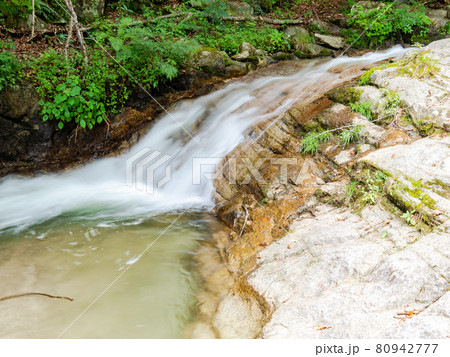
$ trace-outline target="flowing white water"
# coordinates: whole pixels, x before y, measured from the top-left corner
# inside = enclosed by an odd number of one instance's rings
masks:
[[[196,210],[212,208],[212,182],[203,178],[200,184],[193,184],[193,159],[209,157],[208,164],[217,163],[243,139],[250,127],[261,121],[278,117],[295,102],[299,104],[307,99],[318,95],[351,77],[353,68],[403,54],[404,49],[397,47],[383,53],[374,53],[352,58],[343,57],[332,61],[304,61],[302,65],[292,64],[292,68],[301,68],[291,75],[283,76],[278,74],[249,81],[236,81],[213,93],[197,99],[183,101],[170,110],[170,115],[162,116],[146,136],[126,155],[98,160],[83,167],[58,174],[50,174],[34,177],[9,176],[0,181],[0,292],[0,296],[31,289],[49,289],[60,294],[62,289],[78,296],[82,304],[74,307],[41,307],[49,337],[61,330],[100,293],[121,270],[139,260],[143,249],[164,230],[152,227],[171,224],[165,217],[175,218],[173,212],[185,209]],[[125,280],[132,288],[115,297],[104,296],[103,315],[100,310],[75,329],[74,337],[162,337],[179,337],[183,325],[189,318],[183,309],[191,306],[195,293],[195,282],[181,262],[195,250],[195,241],[203,238],[206,233],[200,233],[189,225],[203,220],[197,215],[174,228],[179,233],[168,235],[172,245],[155,247],[167,260],[149,257],[142,264],[141,276],[132,282]],[[171,179],[151,195],[126,184],[126,161],[146,147],[171,156]],[[104,333],[99,333],[96,327],[87,328],[105,319],[112,306],[120,304],[121,314],[112,316],[129,321],[124,316],[136,316],[128,322],[133,327],[122,333],[121,322]],[[179,301],[173,311],[161,314],[161,304],[170,300],[166,293],[172,289]],[[40,337],[35,327],[19,326],[25,333],[5,332],[3,336]],[[33,284],[21,285],[14,277],[28,274],[26,269],[32,270],[37,276]],[[153,327],[140,328],[145,325],[136,306],[141,306],[149,316],[156,316]],[[148,300],[149,296],[138,289],[147,284],[152,287],[150,296],[155,296],[151,304],[138,305],[137,301]],[[153,274],[160,274],[165,266],[169,278],[149,283]],[[161,324],[176,325],[176,328],[158,328]],[[28,261],[24,266],[13,263],[21,259]],[[13,268],[2,265],[2,260],[11,263]],[[100,271],[97,278],[89,272]],[[68,314],[62,319],[61,312],[67,310]],[[103,256],[95,253],[103,248]],[[286,62],[277,73],[283,72]],[[180,325],[172,321],[185,321]],[[165,174],[160,170],[158,178]],[[52,278],[54,270],[59,273]]]
[[[328,72],[330,65],[329,61],[315,66],[315,62],[310,62],[308,66],[292,76],[286,77],[273,77],[257,79],[249,83],[238,82],[198,99],[182,102],[167,115],[161,118],[146,136],[127,154],[119,157],[103,159],[79,169],[56,175],[47,175],[31,178],[9,176],[0,185],[0,230],[9,227],[22,229],[67,212],[76,211],[78,215],[93,218],[100,216],[117,216],[128,217],[140,214],[158,213],[187,206],[194,203],[196,207],[211,206],[212,182],[203,179],[201,185],[192,185],[192,158],[215,158],[216,162],[235,147],[243,138],[247,129],[259,121],[278,116],[296,99],[300,96],[299,103],[319,88],[339,81],[341,74]],[[168,183],[151,195],[126,185],[126,159],[146,147],[171,156],[172,177]],[[376,62],[385,58],[396,56],[405,51],[401,47],[396,47],[384,53],[374,53],[352,58],[343,57],[332,61],[332,67]],[[195,137],[195,141],[179,126],[177,122]]]

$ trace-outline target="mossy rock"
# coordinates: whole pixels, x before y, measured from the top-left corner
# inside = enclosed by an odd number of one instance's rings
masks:
[[[288,53],[280,52],[279,52],[272,56],[272,57],[274,60],[279,61],[289,60],[292,59],[292,55]]]
[[[295,51],[294,54],[297,58],[302,59],[312,58],[314,57],[310,54],[305,53],[301,51]]]
[[[362,91],[358,89],[351,87],[342,87],[334,89],[327,93],[327,96],[332,100],[338,103],[340,103],[346,105],[350,105],[351,103],[355,103],[359,101],[361,96]]]
[[[226,66],[224,57],[222,53],[216,50],[216,51],[203,50],[196,53],[197,62],[197,66],[205,72],[214,75],[223,75],[225,72],[225,68]]]
[[[95,19],[104,15],[105,7],[105,0],[74,0],[73,3],[74,8],[79,18],[89,21],[93,21]]]

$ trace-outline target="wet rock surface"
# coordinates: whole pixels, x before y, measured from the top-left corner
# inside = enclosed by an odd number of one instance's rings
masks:
[[[255,299],[234,315],[231,309],[222,325],[215,324],[216,338],[233,331],[250,331],[239,337],[248,337],[258,330],[257,337],[264,338],[448,338],[450,329],[449,303],[450,273],[450,236],[449,232],[450,198],[450,150],[447,121],[450,104],[445,96],[439,100],[411,87],[432,84],[444,90],[449,87],[447,55],[450,40],[436,42],[421,51],[420,55],[431,54],[440,70],[415,79],[396,70],[419,65],[414,60],[417,53],[373,71],[370,83],[351,83],[333,90],[325,96],[317,95],[292,108],[277,121],[258,124],[250,134],[251,139],[239,145],[224,161],[223,174],[215,180],[217,199],[216,214],[227,226],[220,247],[220,258],[233,280],[225,294],[240,294],[241,299]],[[316,153],[301,154],[305,146],[304,138],[311,133],[319,133],[330,130],[330,137],[318,144]],[[230,185],[231,170],[227,170],[227,162],[232,158],[246,157],[249,161],[237,164],[236,181]],[[251,323],[246,319],[255,301],[259,303],[260,314]],[[294,160],[283,173],[274,160],[287,157]],[[342,139],[351,130],[358,130],[359,139],[344,145]],[[260,177],[247,175],[257,166]],[[236,288],[237,284],[248,286],[244,293]],[[410,104],[415,105],[416,110],[410,110]]]

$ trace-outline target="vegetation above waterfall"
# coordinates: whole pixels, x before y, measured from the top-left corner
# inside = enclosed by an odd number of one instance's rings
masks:
[[[367,1],[357,3],[353,0],[250,0],[246,1],[198,0],[193,1],[173,0],[168,2],[127,0],[116,1],[94,0],[90,2],[74,0],[1,0],[0,5],[0,91],[5,87],[14,87],[21,83],[33,83],[39,94],[42,120],[53,120],[60,130],[67,126],[72,129],[87,128],[106,122],[123,106],[136,88],[153,96],[163,84],[173,80],[182,73],[198,68],[210,75],[240,75],[274,60],[323,56],[344,50],[349,46],[360,48],[383,46],[395,42],[407,43],[426,42],[429,36],[446,35],[449,27],[445,20],[436,28],[436,10],[427,10],[422,3],[412,0],[399,5],[388,1],[384,3]],[[431,2],[434,8],[446,9],[444,0]],[[238,56],[246,52],[240,47],[243,42],[252,46],[246,55]]]

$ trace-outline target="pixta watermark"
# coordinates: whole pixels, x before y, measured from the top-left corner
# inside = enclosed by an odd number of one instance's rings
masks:
[[[192,157],[186,162],[182,162],[171,156],[149,148],[144,148],[126,160],[126,182],[128,186],[152,195],[157,189],[161,189],[177,175],[177,169],[183,166],[183,179],[189,180],[192,185],[200,185],[206,181],[211,181],[219,177],[226,180],[230,184],[245,185],[255,181],[260,186],[268,184],[267,173],[269,167],[272,174],[272,179],[275,177],[279,184],[291,184],[300,185],[313,176],[319,176],[320,170],[312,159],[308,158],[289,157],[265,158],[233,157],[225,161],[220,157]]]

